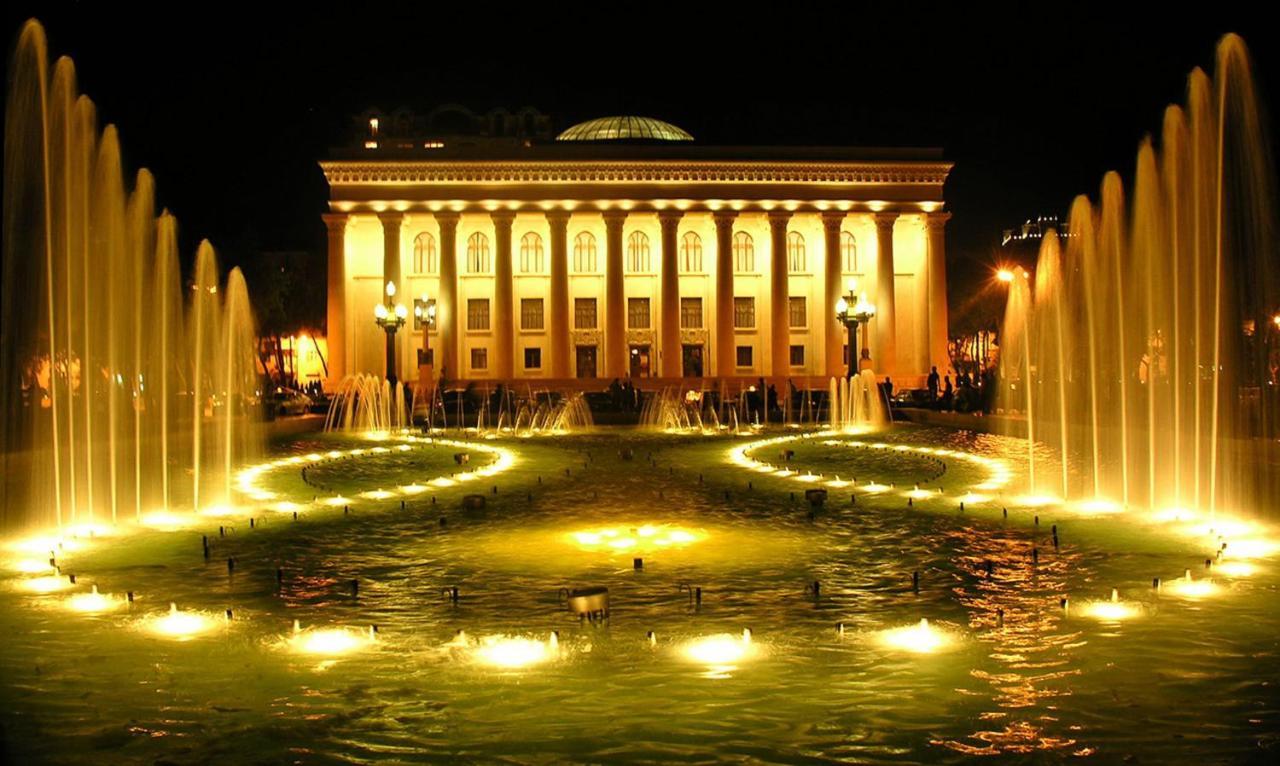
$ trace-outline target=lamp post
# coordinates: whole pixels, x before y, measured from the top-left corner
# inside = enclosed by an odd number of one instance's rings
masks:
[[[423,334],[421,354],[423,359],[419,365],[419,384],[425,387],[430,383],[430,371],[433,365],[427,361],[429,357],[429,333],[434,325],[436,314],[436,305],[430,302],[425,292],[421,299],[415,302],[413,313],[415,318],[415,329],[421,328]]]
[[[849,295],[840,297],[835,307],[837,319],[845,325],[848,335],[848,377],[856,376],[858,363],[857,332],[859,325],[866,323],[876,315],[876,308],[866,300],[865,294],[859,297],[856,293],[856,280],[849,280]]]
[[[388,280],[385,290],[385,301],[376,305],[374,309],[375,323],[386,332],[386,377],[393,387],[397,382],[396,368],[395,337],[396,331],[406,323],[407,311],[403,304],[394,303],[396,288],[394,282]]]

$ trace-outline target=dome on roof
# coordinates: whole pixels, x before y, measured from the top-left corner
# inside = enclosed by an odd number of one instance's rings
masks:
[[[637,116],[610,116],[590,120],[575,125],[565,130],[557,136],[556,141],[610,141],[614,140],[665,141],[694,141],[693,136],[681,128],[666,122],[652,118]]]

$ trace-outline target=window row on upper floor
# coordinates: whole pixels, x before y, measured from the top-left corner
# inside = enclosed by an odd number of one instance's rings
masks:
[[[574,236],[572,243],[572,273],[583,274],[598,274],[601,269],[597,239],[591,232],[581,231]],[[640,274],[654,273],[649,236],[642,231],[632,231],[627,237],[625,247],[625,269],[627,273]],[[535,232],[527,232],[520,238],[518,249],[519,274],[546,274],[546,260],[543,238]],[[411,274],[439,274],[439,260],[435,237],[431,233],[421,232],[413,240]],[[492,274],[492,261],[489,237],[477,231],[466,239],[466,274]],[[694,274],[705,273],[702,238],[691,230],[680,237],[677,263],[681,273]],[[739,230],[732,236],[732,254],[735,274],[757,274],[754,238],[749,233]],[[805,239],[799,232],[792,231],[787,234],[787,258],[790,273],[806,273],[809,269]],[[857,273],[861,272],[856,239],[852,233],[844,230],[839,237],[843,273]]]

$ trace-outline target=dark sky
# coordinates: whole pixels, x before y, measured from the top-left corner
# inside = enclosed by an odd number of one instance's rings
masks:
[[[127,165],[150,167],[157,176],[160,201],[178,215],[188,253],[199,236],[211,238],[231,264],[262,250],[307,249],[323,258],[326,187],[316,164],[328,147],[348,139],[349,116],[370,106],[423,108],[454,101],[476,108],[534,106],[552,115],[559,127],[606,113],[644,114],[672,121],[706,143],[939,145],[956,165],[946,189],[953,274],[987,261],[1001,230],[1036,214],[1062,214],[1075,193],[1093,193],[1107,168],[1129,173],[1139,138],[1159,126],[1164,105],[1180,100],[1191,67],[1212,67],[1215,42],[1225,31],[1240,31],[1252,48],[1264,101],[1277,104],[1280,31],[1259,13],[1218,2],[1193,15],[1165,2],[1137,12],[1116,12],[1118,5],[1052,4],[1062,12],[1045,16],[1036,5],[986,11],[983,4],[876,4],[901,13],[881,15],[849,1],[820,6],[794,2],[762,10],[740,3],[718,11],[701,4],[538,4],[538,10],[513,13],[497,3],[416,3],[417,13],[383,10],[391,3],[359,4],[364,10],[343,10],[326,3],[289,4],[289,13],[260,4],[44,3],[5,10],[11,42],[26,15],[44,21],[53,51],[76,59],[82,89],[97,102],[101,119],[119,124]]]

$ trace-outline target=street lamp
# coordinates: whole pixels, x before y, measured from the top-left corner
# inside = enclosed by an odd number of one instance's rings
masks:
[[[408,312],[403,304],[394,303],[396,288],[394,282],[388,280],[385,290],[385,301],[374,306],[375,323],[386,332],[386,378],[393,386],[397,383],[395,349],[395,335],[398,329],[405,324]]]
[[[432,365],[427,362],[429,355],[429,333],[434,324],[436,315],[436,305],[428,299],[427,295],[424,293],[421,299],[415,302],[413,311],[415,319],[415,329],[420,327],[423,333],[422,346],[422,359],[419,365],[419,373],[420,383],[425,385],[428,381],[427,371]]]
[[[858,356],[856,332],[859,326],[869,321],[876,313],[875,307],[866,300],[865,293],[860,297],[856,295],[856,280],[850,280],[848,297],[840,297],[835,307],[837,319],[846,326],[848,337],[848,376],[852,377],[857,374]]]

